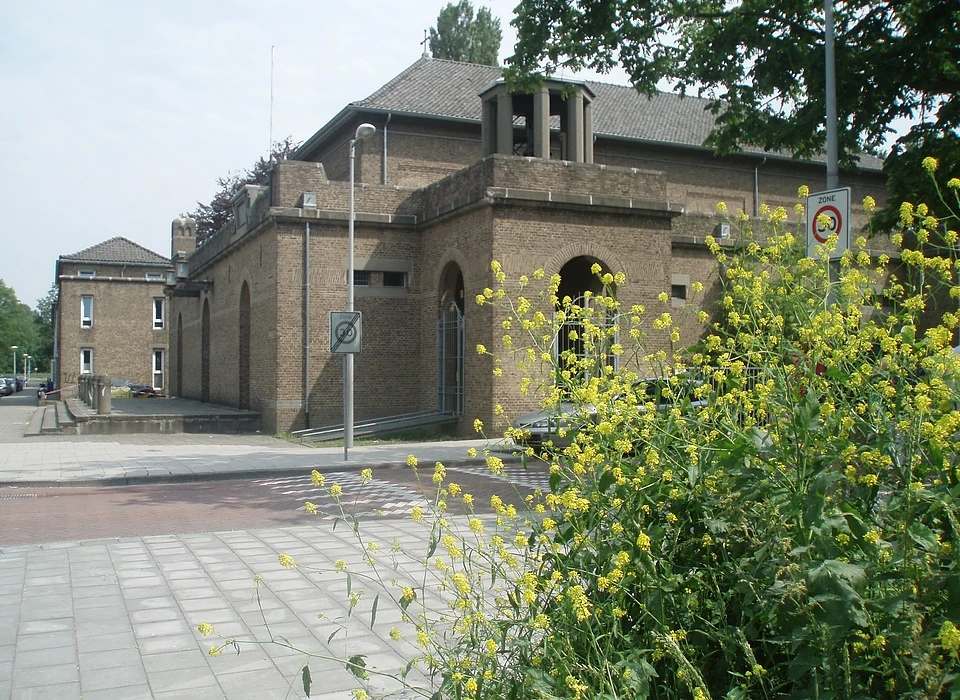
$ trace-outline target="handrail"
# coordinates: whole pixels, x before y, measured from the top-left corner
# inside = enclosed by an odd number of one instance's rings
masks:
[[[394,430],[404,427],[412,427],[456,420],[458,416],[451,412],[425,411],[364,420],[354,423],[354,435],[361,434],[367,435]],[[322,427],[293,431],[292,435],[299,437],[301,442],[307,439],[336,439],[343,436],[344,424],[334,424]]]

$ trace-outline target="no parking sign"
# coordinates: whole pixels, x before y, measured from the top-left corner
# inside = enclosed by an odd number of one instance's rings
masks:
[[[830,256],[831,260],[839,259],[849,247],[850,217],[850,187],[810,194],[806,199],[807,226],[807,255],[811,257],[815,256],[815,247],[826,243],[829,237],[834,234],[838,234],[838,242]]]

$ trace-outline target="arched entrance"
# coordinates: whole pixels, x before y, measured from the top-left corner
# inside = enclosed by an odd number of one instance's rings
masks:
[[[209,402],[210,398],[210,345],[211,335],[210,320],[209,301],[205,299],[203,305],[202,313],[201,348],[201,402]]]
[[[555,343],[555,353],[560,359],[567,352],[581,360],[590,359],[590,366],[582,369],[586,376],[598,374],[606,365],[618,369],[618,357],[611,352],[610,347],[619,340],[616,334],[616,313],[609,310],[597,308],[594,299],[604,293],[604,287],[598,275],[590,271],[593,266],[599,264],[603,275],[609,268],[600,260],[587,256],[578,256],[567,262],[560,270],[561,281],[557,295],[560,300],[560,308],[564,307],[563,300],[569,298],[574,306],[583,310],[594,309],[591,318],[592,323],[605,329],[614,329],[614,335],[605,334],[592,349],[585,341],[582,318],[574,315],[566,320],[558,331]]]
[[[178,397],[183,397],[183,321],[182,314],[178,314],[177,327],[176,354],[176,384],[175,395]]]
[[[437,411],[463,415],[464,405],[464,284],[461,268],[452,261],[445,268],[441,278],[439,292],[440,305],[437,328]]]
[[[251,323],[250,296],[249,287],[246,280],[241,287],[239,311],[239,365],[238,369],[239,405],[239,409],[250,409],[250,327]]]

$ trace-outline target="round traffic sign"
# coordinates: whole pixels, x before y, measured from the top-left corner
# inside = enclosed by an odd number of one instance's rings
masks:
[[[341,343],[350,344],[355,340],[357,334],[355,323],[350,321],[343,321],[335,326],[334,335],[339,345]]]
[[[836,206],[830,205],[826,205],[817,210],[812,220],[811,232],[815,239],[820,243],[826,243],[830,235],[839,234],[842,230],[843,224],[841,212]]]

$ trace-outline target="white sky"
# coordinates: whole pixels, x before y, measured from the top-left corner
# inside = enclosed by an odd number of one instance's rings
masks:
[[[448,0],[295,1],[223,0],[105,1],[0,0],[3,22],[0,43],[0,203],[4,216],[0,277],[31,308],[52,286],[56,257],[71,254],[115,236],[126,237],[162,255],[169,255],[170,221],[214,195],[216,178],[247,168],[269,148],[271,45],[274,49],[273,137],[304,141],[348,103],[366,97],[419,58],[424,34]],[[487,5],[502,22],[501,60],[511,54],[515,36],[509,24],[517,0],[474,0],[475,9]],[[624,84],[623,74],[600,79]]]

